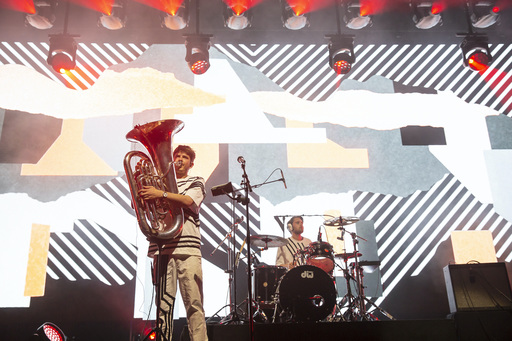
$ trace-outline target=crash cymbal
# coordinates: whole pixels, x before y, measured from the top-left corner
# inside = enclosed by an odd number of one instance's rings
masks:
[[[354,252],[349,252],[351,253],[346,253],[336,254],[335,257],[339,257],[342,258],[346,260],[347,259],[353,258],[357,256],[357,257],[361,257],[362,255],[362,254],[358,252],[357,254]]]
[[[335,226],[333,227],[344,226],[349,225],[358,222],[360,219],[358,217],[346,216],[347,217],[340,216],[342,217],[338,217],[327,220],[322,223],[326,226]]]
[[[271,247],[279,247],[284,245],[287,243],[286,239],[278,236],[268,235],[253,235],[255,236],[251,236],[251,244],[257,247],[264,247],[262,248]]]

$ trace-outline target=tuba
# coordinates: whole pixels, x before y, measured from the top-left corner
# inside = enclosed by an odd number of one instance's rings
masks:
[[[184,217],[182,208],[173,206],[166,199],[143,200],[138,194],[139,190],[148,185],[167,192],[178,193],[178,189],[172,153],[172,137],[184,127],[184,122],[172,119],[152,122],[142,125],[137,125],[125,136],[129,141],[142,143],[149,153],[150,157],[141,151],[129,151],[124,158],[124,166],[132,198],[132,206],[136,213],[137,220],[142,232],[149,241],[153,241],[173,239],[180,234],[183,227]]]

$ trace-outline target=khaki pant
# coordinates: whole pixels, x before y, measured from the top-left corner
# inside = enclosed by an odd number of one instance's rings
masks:
[[[207,341],[207,336],[205,319],[205,315],[203,307],[203,285],[201,261],[201,257],[197,256],[174,256],[162,255],[160,260],[161,264],[161,272],[162,297],[160,306],[161,312],[159,318],[160,326],[162,333],[161,341],[169,341],[172,339],[173,325],[173,312],[177,287],[178,282],[180,291],[186,311],[189,332],[191,341]],[[154,259],[156,265],[157,260],[156,255]]]

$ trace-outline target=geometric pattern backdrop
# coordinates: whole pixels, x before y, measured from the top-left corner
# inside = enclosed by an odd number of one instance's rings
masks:
[[[497,257],[509,263],[512,259],[512,224],[504,219],[495,212],[492,205],[480,203],[453,175],[447,174],[427,191],[418,191],[407,197],[400,197],[367,192],[356,191],[353,195],[356,216],[366,220],[375,220],[375,229],[379,255],[381,262],[382,281],[385,297],[405,276],[418,275],[433,257],[439,245],[444,241],[448,239],[452,231],[485,230],[492,231]]]
[[[343,80],[353,80],[362,82],[377,74],[407,87],[420,87],[437,91],[450,91],[468,103],[481,104],[508,116],[512,115],[512,44],[495,44],[490,46],[493,59],[492,66],[482,74],[472,71],[462,65],[460,47],[456,44],[385,44],[355,45],[356,60],[350,73],[342,76],[337,76],[327,64],[328,57],[327,44],[263,44],[259,45],[231,44],[214,44],[215,48],[232,60],[255,67],[284,90],[300,98],[312,101],[322,101],[327,99],[340,85]],[[49,47],[47,43],[14,43],[2,42],[0,46],[0,64],[21,64],[32,68],[73,89],[84,90],[91,87],[104,70],[113,65],[134,61],[150,46],[146,44],[115,44],[79,43],[76,69],[68,75],[55,74],[47,64],[46,60]]]

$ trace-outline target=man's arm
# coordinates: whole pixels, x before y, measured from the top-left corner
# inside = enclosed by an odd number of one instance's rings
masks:
[[[194,204],[194,200],[190,196],[168,192],[165,192],[162,190],[157,189],[152,186],[143,186],[143,189],[139,190],[139,195],[145,200],[152,200],[162,198],[164,198],[164,193],[165,193],[166,197],[165,198],[168,200],[186,207],[190,206]]]

